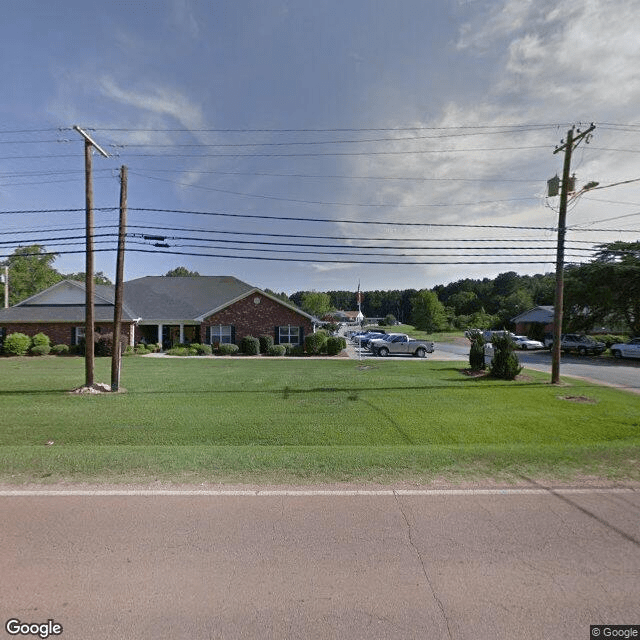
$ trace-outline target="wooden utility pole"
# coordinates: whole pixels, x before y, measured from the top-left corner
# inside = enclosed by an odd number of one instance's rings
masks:
[[[9,308],[9,267],[5,265],[4,270],[4,275],[3,279],[4,289],[4,308]]]
[[[567,141],[555,150],[554,154],[564,150],[565,153],[560,198],[556,265],[556,287],[554,305],[554,320],[553,335],[551,384],[560,384],[561,341],[563,316],[564,280],[564,254],[566,230],[566,221],[567,203],[571,178],[570,174],[571,168],[571,157],[573,149],[578,145],[581,140],[587,136],[596,128],[592,123],[587,130],[575,136],[573,126],[567,133]]]
[[[84,139],[85,175],[86,227],[85,304],[85,387],[92,387],[94,383],[94,327],[95,323],[94,306],[94,298],[95,286],[94,281],[93,230],[94,226],[93,217],[92,155],[92,148],[96,148],[103,157],[108,157],[107,153],[98,145],[92,139],[89,135],[78,126],[73,127]]]
[[[120,382],[121,358],[122,355],[120,345],[121,327],[123,299],[125,244],[127,205],[127,166],[121,166],[121,175],[120,206],[119,231],[117,255],[114,310],[113,341],[112,356],[111,379],[111,388],[112,392],[118,391]]]

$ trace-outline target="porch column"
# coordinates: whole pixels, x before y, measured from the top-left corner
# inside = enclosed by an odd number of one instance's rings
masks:
[[[158,327],[158,338],[157,342],[162,345],[163,341],[163,324],[159,324]]]
[[[180,344],[184,344],[184,324],[180,324],[179,327],[179,342]]]

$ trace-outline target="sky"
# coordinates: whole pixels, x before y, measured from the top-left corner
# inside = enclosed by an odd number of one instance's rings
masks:
[[[92,152],[95,231],[95,267],[114,281],[121,167],[127,167],[127,245],[125,279],[162,274],[180,265],[204,275],[230,275],[256,286],[290,294],[296,291],[423,289],[467,278],[492,278],[505,271],[529,274],[554,272],[559,198],[547,196],[547,179],[562,173],[568,129],[577,136],[596,125],[573,150],[571,161],[578,193],[568,204],[566,262],[590,261],[599,242],[640,240],[640,48],[638,44],[640,0],[261,0],[202,1],[198,0],[10,0],[3,3],[0,27],[0,243],[0,256],[6,257],[18,246],[37,243],[58,254],[54,265],[61,273],[84,272],[85,196],[84,139],[74,126],[82,128],[109,157]],[[598,189],[579,191],[595,180]]]

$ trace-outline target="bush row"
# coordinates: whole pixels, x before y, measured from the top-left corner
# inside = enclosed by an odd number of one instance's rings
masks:
[[[213,353],[221,355],[233,355],[239,353],[246,355],[289,356],[320,355],[336,356],[346,347],[346,341],[343,337],[328,336],[326,331],[321,330],[306,337],[304,346],[288,344],[275,345],[272,336],[263,335],[258,338],[250,336],[244,337],[239,345],[223,343],[213,349],[211,345],[199,343],[178,345],[167,351],[168,355],[193,356],[212,355]],[[38,356],[51,354],[60,355],[82,355],[86,352],[84,340],[78,345],[70,347],[63,344],[51,345],[49,337],[43,333],[30,337],[22,333],[13,333],[4,338],[3,353],[12,356],[23,356],[28,354]],[[126,337],[120,336],[121,352],[125,355],[141,355],[161,351],[162,344],[139,344],[134,347],[128,346]],[[95,356],[110,357],[113,353],[113,334],[95,334],[94,350]]]

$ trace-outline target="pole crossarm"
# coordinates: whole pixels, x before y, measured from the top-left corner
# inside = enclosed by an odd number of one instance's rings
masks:
[[[85,140],[88,143],[93,147],[103,156],[107,158],[110,157],[108,153],[97,144],[88,133],[78,126],[74,125],[73,127]]]

